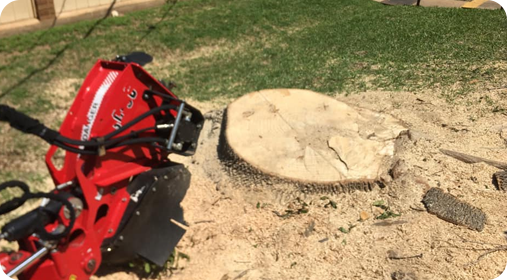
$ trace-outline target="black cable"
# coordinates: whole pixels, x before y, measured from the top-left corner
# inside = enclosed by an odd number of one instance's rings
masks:
[[[102,143],[106,149],[132,144],[139,143],[150,143],[154,139],[158,142],[166,139],[161,138],[138,138],[136,142],[120,142],[131,137],[133,137],[140,133],[151,130],[156,129],[153,127],[147,128],[137,131],[135,131],[121,137],[115,138],[106,142]],[[94,151],[81,149],[69,146],[64,143],[59,142],[55,142],[54,145],[59,147],[70,152],[87,155],[97,155],[99,151]]]
[[[111,143],[107,146],[103,146],[107,149],[110,149],[124,146],[128,145],[148,143],[166,143],[168,140],[164,138],[154,137],[143,137],[145,138],[140,138],[127,140],[122,142],[115,143]],[[59,142],[56,142],[53,144],[67,151],[79,154],[88,155],[98,155],[98,151],[85,150],[72,147],[71,147]]]
[[[150,110],[137,117],[123,126],[119,129],[112,132],[102,137],[105,140],[109,140],[113,137],[123,132],[147,117],[152,115],[161,111],[172,109],[177,109],[177,107],[173,105],[163,105],[158,107],[157,107]],[[96,141],[97,139],[95,138],[89,141],[82,141],[71,139],[61,135],[57,136],[57,140],[63,143],[67,143],[72,145],[81,146],[90,146],[94,147],[99,146],[105,146],[106,142],[104,141],[103,143]]]
[[[108,146],[116,144],[124,140],[132,138],[135,138],[139,136],[138,134],[140,134],[150,130],[156,130],[156,127],[149,127],[151,128],[146,128],[130,132],[130,133],[120,137],[109,139],[104,146]]]
[[[1,184],[0,185],[0,191],[2,191],[8,188],[18,188],[22,190],[23,191],[23,195],[19,198],[15,198],[1,205],[0,206],[0,215],[3,215],[12,211],[23,205],[26,201],[26,197],[24,196],[30,192],[29,187],[25,182],[19,181],[14,180],[12,181],[5,182]]]
[[[96,155],[100,153],[97,151],[82,149],[77,147],[102,147],[110,148],[134,144],[154,142],[159,143],[166,141],[165,139],[159,138],[136,139],[136,141],[123,140],[135,137],[141,133],[155,128],[145,128],[138,131],[133,131],[126,135],[116,138],[113,137],[125,131],[146,118],[159,112],[171,109],[176,110],[178,106],[165,104],[148,111],[137,117],[120,128],[102,137],[103,141],[98,141],[99,137],[88,141],[83,141],[71,139],[64,136],[55,131],[51,130],[43,125],[38,121],[5,105],[0,105],[0,120],[7,121],[14,127],[24,132],[38,135],[49,143],[70,152],[85,155]]]
[[[155,95],[160,97],[166,101],[174,101],[183,103],[185,101],[180,100],[169,95],[168,94],[155,91],[151,90],[147,90],[144,92],[148,92],[150,94]]]
[[[126,141],[118,143],[118,144],[108,147],[107,146],[108,149],[113,148],[129,145],[139,144],[148,143],[164,143],[168,142],[168,140],[164,138],[154,137],[149,137],[145,138],[142,138],[126,140]]]
[[[59,142],[55,142],[52,144],[63,149],[70,152],[78,154],[89,155],[98,155],[98,151],[95,151],[85,150],[69,146],[64,144],[64,143]]]
[[[165,104],[167,105],[162,105],[151,110],[137,117],[119,129],[104,136],[104,139],[107,140],[121,133],[136,124],[141,121],[145,118],[161,111],[172,109],[177,109],[177,106],[173,105]]]
[[[129,138],[136,137],[141,133],[151,130],[155,130],[157,128],[155,127],[148,127],[150,128],[146,128],[130,132],[129,134],[116,138],[114,138],[104,142],[98,142],[96,137],[89,141],[81,141],[72,139],[59,135],[56,140],[64,144],[69,144],[77,146],[92,147],[106,146],[114,144],[118,142]]]
[[[61,202],[69,211],[70,216],[69,219],[69,225],[65,226],[65,230],[60,233],[50,233],[45,230],[45,225],[40,225],[36,227],[38,233],[42,240],[58,240],[67,237],[75,224],[76,216],[75,210],[72,204],[68,200],[63,197],[53,193],[29,193],[27,200],[32,199],[36,199],[45,198],[59,202]],[[43,210],[40,206],[39,210]]]
[[[8,181],[0,184],[0,191],[3,191],[4,189],[16,187],[21,189],[23,191],[23,195],[19,198],[15,198],[0,205],[0,215],[4,215],[17,209],[23,205],[27,201],[31,199],[36,199],[45,198],[59,202],[63,204],[69,211],[70,216],[69,221],[69,225],[65,227],[64,231],[58,234],[50,233],[45,230],[45,225],[36,225],[37,232],[42,239],[47,240],[57,240],[68,236],[75,223],[76,217],[75,209],[71,203],[64,197],[60,195],[53,193],[31,193],[27,184],[23,182],[19,181]],[[43,208],[39,206],[39,210],[43,211]]]

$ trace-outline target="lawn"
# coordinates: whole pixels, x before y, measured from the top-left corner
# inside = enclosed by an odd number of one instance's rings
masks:
[[[119,17],[88,21],[0,39],[0,103],[11,104],[32,115],[43,119],[55,128],[61,120],[43,118],[60,103],[55,96],[48,93],[59,80],[74,80],[70,100],[80,86],[80,82],[97,59],[107,59],[136,50],[143,50],[153,55],[156,60],[147,68],[156,78],[174,81],[179,87],[174,91],[179,97],[207,100],[220,96],[235,97],[251,91],[268,88],[303,88],[331,94],[339,93],[350,94],[366,90],[413,91],[437,90],[450,99],[487,86],[501,87],[506,85],[507,69],[507,23],[504,11],[498,11],[386,6],[370,0],[190,0],[168,3],[162,7],[130,13]],[[0,177],[10,177],[16,170],[8,164],[15,149],[20,157],[34,154],[34,160],[42,161],[43,148],[28,141],[39,141],[13,132],[4,133],[2,144],[9,152],[1,151],[2,168]],[[35,176],[27,173],[21,177]]]

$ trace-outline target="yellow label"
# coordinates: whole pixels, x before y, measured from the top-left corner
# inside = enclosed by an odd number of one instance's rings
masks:
[[[77,280],[77,276],[75,275],[71,275],[69,278],[69,280]]]

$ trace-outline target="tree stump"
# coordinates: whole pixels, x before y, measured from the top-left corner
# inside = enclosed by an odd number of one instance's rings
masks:
[[[357,189],[370,190],[376,185],[381,184],[380,177],[388,172],[395,149],[395,142],[401,131],[407,130],[400,121],[389,115],[349,106],[328,96],[307,90],[287,89],[276,89],[253,92],[233,101],[226,109],[223,120],[222,131],[219,147],[219,157],[230,172],[232,176],[246,183],[258,184],[289,183],[298,185],[303,191],[316,193],[345,192]]]

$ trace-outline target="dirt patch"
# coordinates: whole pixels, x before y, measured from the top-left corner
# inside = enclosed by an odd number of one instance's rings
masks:
[[[490,177],[498,170],[483,163],[470,165],[441,154],[439,148],[454,150],[500,161],[507,161],[507,146],[500,134],[507,125],[507,117],[502,109],[507,108],[506,89],[492,89],[486,92],[477,92],[450,102],[437,93],[369,92],[347,96],[337,95],[337,99],[352,105],[390,114],[404,122],[410,131],[398,149],[397,164],[391,173],[393,179],[384,189],[376,188],[369,192],[358,192],[343,194],[303,194],[289,184],[268,186],[240,185],[230,178],[223,169],[217,156],[217,149],[222,111],[230,100],[223,99],[205,103],[187,100],[207,114],[207,121],[203,130],[197,154],[190,158],[172,156],[172,160],[186,164],[192,173],[192,184],[183,203],[189,230],[176,249],[189,256],[189,260],[180,259],[172,272],[163,272],[160,279],[392,279],[393,275],[410,275],[411,279],[493,279],[503,271],[507,262],[507,251],[499,251],[488,255],[474,263],[486,249],[507,244],[503,233],[507,228],[507,221],[503,210],[507,205],[507,193],[496,191]],[[426,212],[421,202],[423,195],[432,187],[438,187],[463,201],[481,209],[488,216],[483,232],[474,231],[444,221]],[[105,279],[133,280],[140,278],[127,270],[92,279]],[[64,92],[70,92],[77,81],[65,81],[61,86]],[[59,118],[63,110],[52,117]]]
[[[507,251],[501,251],[485,256],[480,262],[473,264],[486,248],[507,244],[502,232],[507,228],[507,222],[501,209],[507,206],[507,194],[494,189],[490,179],[496,169],[485,164],[468,165],[441,154],[439,148],[446,148],[507,162],[506,145],[496,128],[507,124],[507,116],[492,110],[489,105],[478,100],[486,94],[477,93],[449,103],[436,93],[415,94],[404,92],[367,92],[346,97],[341,95],[336,98],[353,105],[389,113],[404,121],[411,130],[398,152],[399,163],[393,172],[393,181],[384,189],[377,188],[370,192],[343,194],[302,195],[289,185],[264,187],[238,185],[224,173],[216,154],[220,122],[220,111],[225,104],[194,104],[205,112],[212,110],[204,129],[197,154],[191,158],[172,158],[187,164],[193,175],[192,185],[183,203],[189,230],[177,249],[191,257],[188,261],[182,260],[172,272],[162,274],[162,279],[388,279],[394,276],[409,275],[414,279],[492,279],[501,274],[507,262]],[[443,221],[426,212],[421,202],[423,195],[431,187],[438,187],[464,201],[483,210],[489,218],[482,233]],[[505,89],[486,93],[499,105],[506,108]],[[133,274],[121,272],[97,279],[139,279]],[[396,215],[383,215],[388,211]]]

